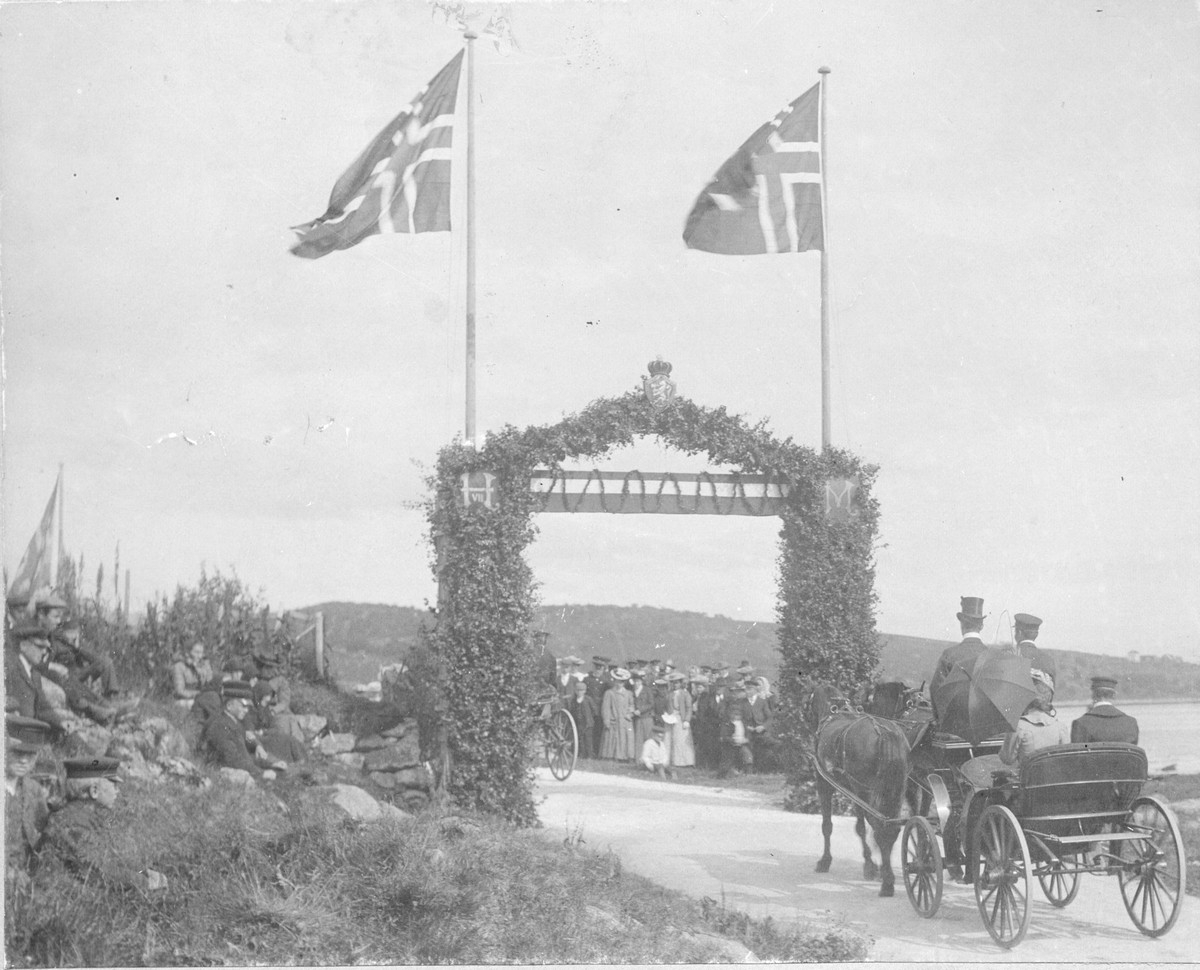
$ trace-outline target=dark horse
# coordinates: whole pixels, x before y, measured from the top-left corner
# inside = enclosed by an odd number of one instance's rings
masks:
[[[930,794],[916,779],[935,769],[937,762],[930,751],[929,742],[933,713],[923,692],[924,686],[914,688],[901,681],[871,683],[859,694],[863,712],[897,721],[904,732],[909,745],[912,776],[907,786],[906,797],[913,814],[927,814]]]
[[[909,771],[909,747],[901,728],[891,721],[854,709],[835,688],[823,683],[805,683],[801,693],[801,712],[812,738],[812,756],[817,768],[817,789],[821,806],[824,849],[815,871],[828,872],[831,863],[832,803],[834,785],[854,802],[857,817],[856,830],[862,844],[865,878],[874,879],[882,875],[880,896],[894,895],[894,876],[891,866],[891,851],[900,829],[899,818]],[[875,866],[866,836],[867,815],[880,853],[880,867]]]

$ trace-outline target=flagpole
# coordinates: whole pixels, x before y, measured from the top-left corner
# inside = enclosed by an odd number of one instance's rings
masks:
[[[467,154],[466,193],[466,342],[465,437],[468,444],[475,448],[476,442],[476,347],[475,270],[476,245],[474,222],[474,155],[475,151],[474,112],[474,65],[473,44],[478,34],[468,29],[464,35],[466,42],[467,88]]]
[[[822,235],[820,266],[821,316],[821,377],[822,399],[822,448],[827,451],[831,446],[831,406],[830,375],[831,365],[829,299],[829,220],[827,198],[828,173],[827,166],[825,111],[825,91],[830,68],[823,66],[819,69],[820,76],[819,127],[818,138],[820,150]]]
[[[50,580],[52,590],[58,587],[58,575],[61,568],[61,555],[63,548],[63,521],[64,513],[63,509],[64,497],[64,464],[60,462],[57,486],[57,533],[52,552],[52,570]]]

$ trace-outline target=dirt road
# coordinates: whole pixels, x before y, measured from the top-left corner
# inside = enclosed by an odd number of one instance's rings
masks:
[[[940,910],[931,920],[918,917],[909,904],[899,872],[899,847],[892,856],[897,876],[897,896],[886,900],[862,876],[861,853],[851,818],[834,818],[833,866],[827,875],[813,872],[821,850],[820,817],[784,812],[774,799],[759,793],[648,781],[576,771],[566,782],[555,782],[543,768],[539,773],[540,816],[550,836],[580,835],[592,850],[612,849],[629,869],[694,897],[708,896],[756,916],[772,915],[776,920],[841,920],[874,938],[869,960],[883,962],[1190,963],[1200,958],[1200,906],[1196,897],[1187,897],[1175,927],[1157,941],[1141,935],[1126,914],[1115,877],[1084,876],[1078,897],[1068,908],[1055,911],[1034,886],[1032,922],[1025,940],[1011,952],[994,945],[978,914],[972,887],[947,884]]]

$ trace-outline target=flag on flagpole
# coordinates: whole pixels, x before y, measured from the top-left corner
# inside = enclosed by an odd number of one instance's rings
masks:
[[[48,592],[57,580],[52,573],[55,546],[61,548],[61,536],[54,538],[60,479],[56,483],[39,525],[32,538],[21,560],[16,573],[6,593],[6,599],[32,603],[35,598]]]
[[[300,257],[315,259],[337,250],[350,248],[368,236],[384,233],[414,233],[450,229],[451,153],[455,106],[463,56],[461,50],[372,141],[334,185],[326,213],[314,220],[294,228],[300,239],[290,252]]]
[[[771,121],[759,128],[722,166],[697,199],[687,219],[683,235],[687,247],[720,254],[756,254],[818,250],[824,249],[820,145],[820,83],[789,104]]]

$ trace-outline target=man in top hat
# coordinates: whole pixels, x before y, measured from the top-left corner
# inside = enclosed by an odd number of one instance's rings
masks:
[[[43,665],[49,646],[49,640],[43,628],[32,624],[23,624],[5,636],[5,687],[7,699],[11,701],[14,711],[22,716],[42,721],[50,725],[52,736],[61,738],[65,733],[64,726],[47,698],[39,668]]]
[[[956,615],[960,625],[962,639],[960,643],[947,648],[940,657],[930,682],[930,695],[933,705],[935,721],[938,716],[936,697],[939,688],[955,666],[960,666],[969,671],[973,663],[986,649],[982,641],[982,632],[985,615],[983,611],[983,599],[978,597],[962,596],[960,610]]]
[[[1116,679],[1106,676],[1098,676],[1091,679],[1091,691],[1092,701],[1088,711],[1072,723],[1070,740],[1074,743],[1116,741],[1137,744],[1139,737],[1139,727],[1136,719],[1118,709],[1114,704],[1118,683]]]
[[[222,711],[210,718],[204,727],[202,737],[211,758],[219,767],[243,771],[256,779],[271,780],[275,778],[275,768],[285,766],[280,762],[275,762],[265,770],[259,766],[246,744],[252,740],[252,732],[247,732],[243,723],[253,698],[253,685],[243,681],[232,681],[223,685],[222,691],[224,699]]]
[[[6,719],[5,798],[6,840],[6,888],[10,891],[25,884],[30,863],[41,842],[50,813],[48,791],[32,774],[33,767],[43,746],[49,742],[50,725],[45,722],[15,714],[7,714]]]
[[[1041,671],[1046,677],[1053,692],[1057,675],[1056,664],[1050,652],[1037,647],[1036,642],[1042,621],[1039,617],[1026,613],[1017,613],[1014,617],[1014,637],[1017,653],[1029,661],[1032,670]]]

